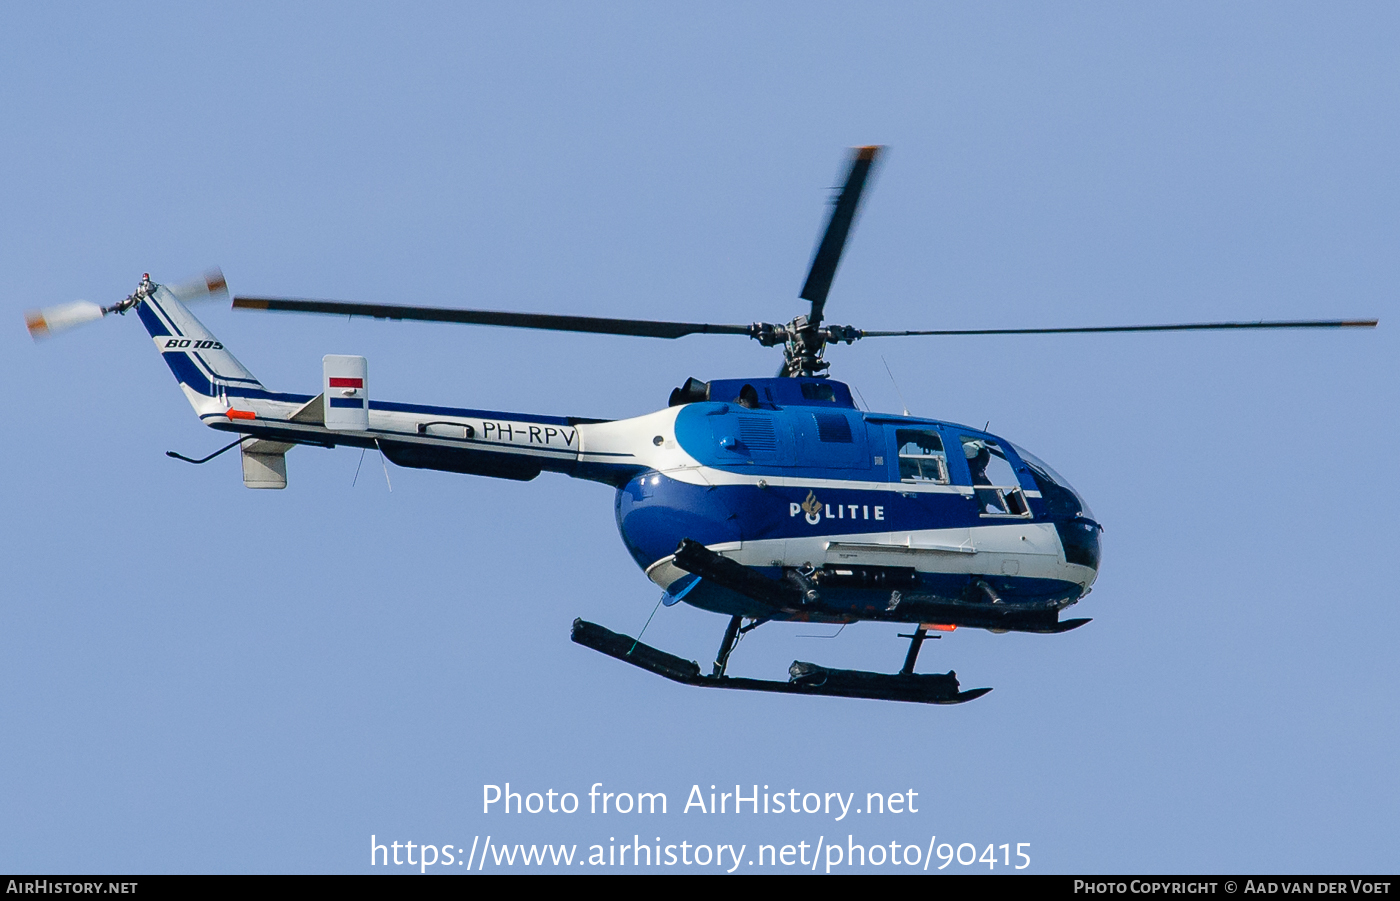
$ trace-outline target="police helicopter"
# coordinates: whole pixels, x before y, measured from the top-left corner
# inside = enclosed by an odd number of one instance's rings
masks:
[[[145,276],[131,296],[109,307],[81,301],[29,312],[26,325],[36,339],[112,314],[136,313],[203,424],[237,438],[202,460],[168,454],[199,465],[237,446],[246,487],[277,490],[287,485],[286,452],[299,445],[375,449],[399,466],[525,481],[547,471],[610,485],[622,542],[668,605],[683,602],[729,618],[714,661],[706,672],[700,665],[578,618],[573,624],[572,641],[677,682],[706,687],[945,704],[970,701],[991,689],[962,690],[955,673],[915,673],[917,657],[929,633],[964,627],[1058,635],[1090,621],[1061,615],[1090,592],[1100,567],[1102,525],[1072,486],[1036,455],[983,429],[920,417],[859,410],[848,386],[827,376],[826,347],[876,337],[1253,329],[1375,327],[1377,320],[1274,321],[1065,328],[874,331],[826,323],[825,304],[862,195],[881,147],[856,148],[799,296],[811,306],[788,323],[713,324],[236,296],[236,309],[297,312],[677,339],[692,334],[740,336],[783,351],[777,377],[685,381],[661,411],[617,421],[393,402],[372,398],[365,357],[325,355],[320,393],[312,395],[270,391],[190,313],[187,303],[228,293],[217,270],[190,284],[162,285]],[[739,637],[762,625],[779,622],[853,623],[859,620],[909,624],[904,664],[894,673],[839,670],[796,660],[786,681],[731,677],[725,671]]]

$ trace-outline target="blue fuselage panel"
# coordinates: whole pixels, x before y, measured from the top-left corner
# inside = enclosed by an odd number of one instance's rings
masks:
[[[674,553],[681,539],[688,538],[709,546],[742,542],[774,542],[776,548],[785,539],[812,539],[859,544],[863,537],[881,533],[924,533],[949,530],[1023,527],[1035,519],[1018,519],[997,524],[980,515],[972,496],[959,493],[902,493],[853,482],[847,488],[758,486],[750,484],[712,486],[688,484],[652,471],[636,477],[617,492],[615,509],[619,531],[628,550],[643,570]],[[976,595],[974,580],[985,582],[1007,604],[1068,602],[1079,597],[1084,587],[1077,582],[1000,572],[979,574],[962,571],[941,572],[925,564],[919,566],[912,592],[932,600],[954,601]],[[853,587],[822,591],[825,602],[864,616],[889,604],[890,589]],[[717,612],[761,614],[746,597],[703,583],[685,597],[687,603]],[[783,578],[783,567],[756,565],[756,570],[771,578]],[[1096,530],[1086,530],[1080,542],[1094,541],[1097,551]]]
[[[783,579],[784,570],[808,561],[820,568],[830,544],[849,544],[839,558],[875,568],[902,569],[912,592],[931,600],[956,601],[990,594],[1009,604],[1053,605],[1076,600],[1087,587],[1082,575],[1047,571],[1043,547],[1035,560],[1021,554],[1017,530],[1053,524],[1053,560],[1098,569],[1098,526],[1084,516],[1076,494],[1053,481],[1047,467],[1032,458],[1028,467],[1009,443],[966,426],[932,420],[861,413],[838,391],[831,402],[769,403],[769,385],[756,383],[760,404],[716,400],[686,404],[674,420],[676,441],[709,475],[679,479],[654,471],[641,472],[617,492],[617,524],[629,552],[644,570],[673,554],[683,537],[711,546],[762,547],[765,555],[747,563],[770,578]],[[823,601],[862,617],[890,602],[889,588],[824,587]],[[717,586],[702,582],[685,597],[686,603],[721,612],[756,615],[751,601]],[[973,453],[985,445],[995,449],[1004,467],[996,488],[971,469]],[[961,544],[966,556],[928,557],[897,546],[912,541]],[[1003,516],[988,515],[992,492],[1001,498]],[[911,479],[905,469],[914,464],[937,468],[921,470]],[[892,562],[890,548],[912,552]],[[737,396],[747,386],[723,386]],[[908,449],[917,438],[928,450]],[[799,545],[801,557],[787,559]]]

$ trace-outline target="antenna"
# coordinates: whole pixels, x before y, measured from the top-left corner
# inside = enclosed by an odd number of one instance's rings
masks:
[[[885,367],[903,407],[903,415],[907,416],[911,415],[907,403],[904,399],[890,368],[883,354],[880,356]]]

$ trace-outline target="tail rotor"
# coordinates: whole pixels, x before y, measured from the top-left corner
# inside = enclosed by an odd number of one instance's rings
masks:
[[[106,307],[83,300],[27,311],[25,315],[26,327],[34,340],[38,341],[87,323],[101,319],[112,313],[124,314],[152,295],[161,286],[151,281],[146,273],[136,291],[120,302]],[[195,279],[164,287],[183,303],[195,302],[227,295],[227,286],[221,271],[216,266]]]

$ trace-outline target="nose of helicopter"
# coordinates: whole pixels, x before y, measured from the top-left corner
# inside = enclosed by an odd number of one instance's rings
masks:
[[[1096,578],[1101,559],[1101,543],[1100,538],[1101,526],[1096,522],[1081,515],[1071,519],[1054,522],[1063,547],[1066,562],[1087,567],[1093,570]],[[1092,577],[1086,587],[1094,582]]]
[[[1079,585],[1078,598],[1086,596],[1097,579],[1101,560],[1101,545],[1100,534],[1103,528],[1094,520],[1079,515],[1069,519],[1055,520],[1053,524],[1062,545],[1065,563],[1074,567],[1071,579]],[[1087,574],[1078,566],[1090,570]]]
[[[1097,576],[1101,559],[1101,526],[1084,500],[1067,481],[1042,460],[1023,448],[1013,445],[1032,478],[1041,498],[1048,519],[1053,523],[1062,544],[1066,563],[1082,566],[1092,570],[1092,575],[1082,583],[1086,592]]]

